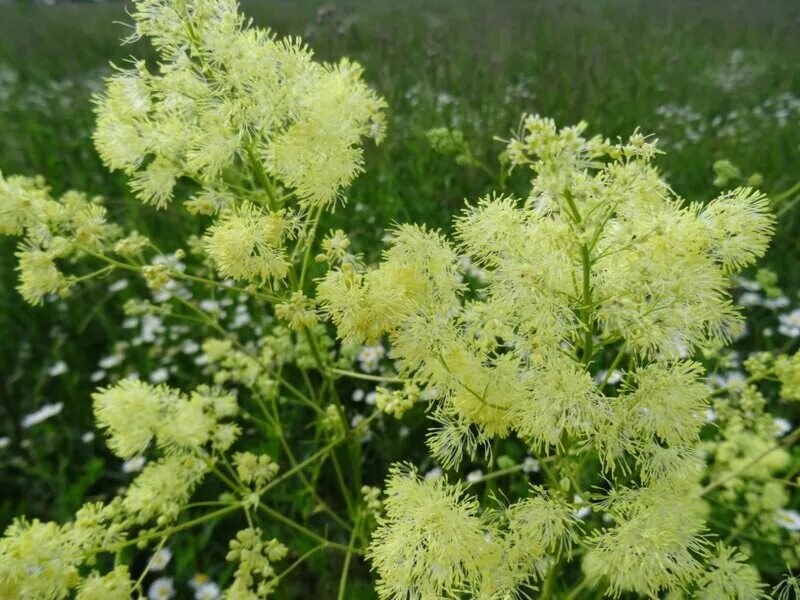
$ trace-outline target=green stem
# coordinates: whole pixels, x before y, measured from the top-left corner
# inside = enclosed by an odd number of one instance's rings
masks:
[[[348,552],[348,547],[338,543],[329,541],[311,530],[291,519],[274,510],[260,501],[259,508],[271,517],[293,529],[321,543],[327,544],[329,548],[334,548],[344,552]]]
[[[607,384],[614,370],[615,370],[623,356],[627,348],[625,343],[623,343],[608,369],[603,379],[598,387],[599,391],[602,391]]]
[[[241,508],[241,502],[237,502],[226,507],[172,527],[166,530],[146,533],[134,539],[100,549],[104,552],[114,553],[125,548],[153,539],[163,537],[167,537],[184,530],[220,517],[233,511]]]
[[[261,162],[256,155],[252,144],[247,146],[247,153],[249,161],[258,182],[265,190],[270,200],[270,208],[277,208],[277,200],[273,185],[272,184],[269,177],[265,171]]]
[[[320,221],[323,209],[321,204],[316,210],[312,220],[312,225],[311,230],[306,240],[305,239],[306,246],[302,263],[300,278],[298,286],[300,292],[303,292],[305,285],[307,270],[310,263],[310,258],[314,240],[316,236],[316,232]]]
[[[800,427],[798,427],[778,443],[765,450],[743,466],[735,471],[709,484],[701,490],[699,496],[704,496],[723,484],[733,479],[758,463],[771,453],[783,446],[790,445],[800,437]]]
[[[329,543],[325,543],[316,546],[302,555],[288,567],[276,577],[273,581],[276,586],[284,578],[291,572],[314,554],[328,547]]]
[[[346,585],[351,561],[352,556],[354,551],[356,538],[358,533],[361,522],[361,514],[359,514],[356,520],[348,545],[348,549],[345,556],[339,583],[337,598],[337,600],[344,600],[345,598]]]
[[[414,380],[409,379],[392,376],[380,376],[372,375],[334,368],[327,369],[329,373],[351,378],[380,383],[407,383]]]

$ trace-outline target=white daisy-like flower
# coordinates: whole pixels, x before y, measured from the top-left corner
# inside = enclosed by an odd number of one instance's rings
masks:
[[[793,427],[791,423],[786,419],[779,417],[773,419],[775,427],[775,433],[776,437],[781,437],[785,435],[791,431]]]
[[[591,506],[587,505],[580,495],[576,494],[573,499],[577,507],[573,512],[576,518],[583,519],[587,517],[592,511]]]
[[[11,441],[9,437],[7,436],[4,436],[0,437],[0,449],[3,449],[9,446]]]
[[[109,369],[117,366],[121,364],[125,358],[123,354],[119,353],[116,353],[103,358],[99,361],[98,366],[103,369]]]
[[[523,460],[522,467],[523,472],[528,473],[534,473],[539,472],[540,468],[540,463],[532,457],[528,456]]]
[[[212,581],[197,588],[195,592],[195,600],[218,600],[221,596],[221,591],[218,585]]]
[[[738,305],[744,307],[757,306],[761,305],[763,301],[763,297],[759,294],[755,292],[748,291],[740,295],[737,302]]]
[[[123,290],[127,288],[129,284],[129,280],[124,278],[116,281],[108,286],[108,291],[112,293],[118,292]]]
[[[211,580],[209,576],[203,573],[196,573],[188,583],[192,589],[197,590],[207,584],[211,583]]]
[[[158,572],[163,571],[169,563],[173,555],[170,549],[165,547],[157,551],[150,560],[149,567],[151,571]]]
[[[789,313],[779,315],[779,320],[780,324],[778,330],[782,335],[795,338],[800,337],[800,309],[796,309]]]
[[[365,395],[365,391],[360,388],[358,388],[353,391],[351,398],[354,402],[360,402],[364,400]]]
[[[382,344],[378,344],[372,345],[363,346],[358,356],[358,360],[360,364],[361,369],[366,372],[374,372],[378,368],[380,360],[385,356],[385,349]]]
[[[597,383],[602,383],[605,379],[607,385],[614,385],[618,383],[622,380],[623,375],[621,371],[614,369],[610,373],[606,370],[602,370],[597,374],[596,379]]]
[[[200,348],[200,346],[196,341],[192,340],[185,340],[182,345],[180,349],[182,353],[187,354],[194,354],[198,352]]]
[[[209,299],[204,299],[199,303],[199,307],[206,312],[220,312],[220,305],[217,301]]]
[[[730,371],[725,373],[712,376],[709,380],[713,387],[724,388],[728,387],[737,389],[742,387],[745,385],[747,378],[746,374],[740,371]]]
[[[68,369],[66,363],[63,361],[58,361],[49,367],[48,372],[48,376],[55,377],[61,375],[67,372]]]
[[[778,525],[783,528],[795,532],[800,531],[800,515],[797,511],[785,509],[776,510],[775,519]]]
[[[82,442],[87,444],[93,442],[96,436],[95,432],[91,431],[86,431],[88,432],[83,433],[81,437]]]
[[[760,290],[761,286],[758,282],[744,278],[736,278],[735,280],[737,285],[743,289],[748,291],[755,292]]]
[[[439,467],[434,467],[425,473],[425,479],[430,480],[435,480],[441,478],[443,475],[443,470]]]
[[[483,480],[484,476],[482,470],[474,470],[467,475],[466,479],[468,483],[473,484],[477,483]]]
[[[138,456],[123,462],[122,467],[122,471],[125,473],[135,473],[141,471],[146,461],[146,459],[142,456]]]
[[[175,587],[172,579],[167,577],[163,577],[157,579],[152,582],[148,590],[148,600],[169,600],[175,596]]]
[[[371,358],[369,359],[360,361],[359,363],[360,369],[364,372],[368,373],[372,373],[376,371],[379,366],[379,362],[377,358]]]
[[[162,367],[155,370],[150,374],[149,378],[150,382],[155,384],[162,383],[168,379],[169,373],[167,369]]]
[[[790,301],[788,297],[784,296],[780,296],[776,298],[769,298],[763,301],[763,306],[768,308],[773,309],[783,308],[789,305]]]
[[[239,305],[236,309],[235,316],[230,326],[231,328],[236,329],[240,328],[252,322],[252,318],[248,310],[247,306],[243,305]]]
[[[47,404],[43,406],[38,410],[25,416],[21,421],[21,425],[24,430],[43,422],[60,413],[63,408],[63,403],[59,402],[57,403]]]
[[[99,369],[95,371],[90,375],[90,382],[96,383],[104,379],[107,374],[105,370]]]
[[[706,409],[705,410],[705,421],[708,423],[712,423],[717,421],[718,415],[716,411],[712,408],[708,408]]]
[[[369,405],[375,405],[376,400],[377,396],[377,392],[373,390],[374,391],[368,392],[364,398],[365,403]]]

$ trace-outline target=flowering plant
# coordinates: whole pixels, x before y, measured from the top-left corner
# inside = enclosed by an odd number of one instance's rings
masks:
[[[242,526],[228,537],[224,597],[232,600],[277,595],[294,570],[320,553],[335,555],[340,569],[335,595],[346,599],[353,558],[363,556],[375,571],[377,595],[387,599],[573,597],[588,594],[757,599],[768,589],[748,552],[747,529],[754,527],[777,548],[770,563],[797,565],[800,556],[787,545],[791,480],[797,473],[789,448],[800,434],[797,429],[778,439],[765,394],[800,399],[799,355],[755,355],[748,362],[749,379],[711,392],[699,356],[714,357],[742,324],[728,291],[730,278],[764,255],[775,225],[766,196],[746,186],[726,191],[707,204],[688,204],[676,196],[653,165],[657,144],[637,131],[625,142],[584,136],[585,124],[560,129],[549,119],[527,114],[503,153],[504,166],[531,174],[525,194],[490,195],[468,206],[454,221],[452,238],[419,224],[394,227],[379,265],[368,265],[342,230],[323,232],[322,221],[363,167],[363,141],[383,138],[385,102],[363,82],[356,63],[318,64],[302,43],[250,27],[231,0],[136,0],[132,39],[148,38],[159,54],[157,70],[138,60],[109,78],[97,101],[96,147],[108,167],[128,173],[132,192],[144,203],[169,210],[177,197],[205,231],[166,253],[155,240],[111,222],[102,200],[72,191],[55,198],[41,178],[0,177],[0,233],[19,236],[19,292],[34,305],[94,278],[139,274],[153,297],[125,304],[129,316],[171,319],[192,325],[211,379],[184,391],[160,382],[122,379],[97,391],[92,398],[96,422],[117,458],[148,460],[128,487],[107,502],[89,502],[66,525],[18,519],[0,540],[0,590],[2,597],[106,599],[142,595],[144,578],[164,564],[166,544],[179,533],[237,518]],[[404,419],[424,404],[433,425],[427,435],[429,453],[448,474],[432,471],[424,477],[401,455],[393,456],[384,491],[364,484],[364,442],[390,419]],[[208,295],[257,304],[259,325],[249,336],[226,324],[198,298]],[[356,418],[342,400],[353,379],[377,383],[372,413]],[[463,138],[440,129],[431,140],[468,166],[476,162]],[[350,369],[356,358],[374,372],[386,342],[393,365],[374,375]],[[467,460],[494,470],[460,477]],[[143,568],[133,566],[138,549],[157,552]],[[172,584],[158,579],[154,594],[171,597]],[[789,595],[797,582],[789,577],[775,589]]]

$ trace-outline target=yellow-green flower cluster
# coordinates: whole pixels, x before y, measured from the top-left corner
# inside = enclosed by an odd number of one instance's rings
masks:
[[[548,557],[568,552],[576,533],[576,520],[570,505],[535,488],[531,497],[520,501],[497,513],[481,514],[476,499],[466,494],[463,485],[450,485],[443,479],[421,479],[413,468],[406,465],[394,465],[386,484],[384,505],[385,515],[378,517],[378,528],[374,533],[368,556],[378,574],[377,591],[381,599],[462,597],[496,599],[525,597],[524,592],[540,575]]]
[[[726,291],[727,275],[763,254],[773,226],[762,196],[747,189],[725,194],[704,207],[682,204],[650,164],[656,148],[638,133],[620,146],[579,136],[585,126],[557,130],[551,121],[528,116],[522,135],[508,146],[515,165],[529,165],[535,172],[530,198],[523,202],[510,197],[489,197],[468,208],[455,222],[455,234],[461,250],[486,268],[485,301],[464,301],[455,249],[439,235],[414,226],[400,226],[392,236],[383,260],[377,269],[362,271],[348,265],[330,271],[318,288],[318,296],[345,340],[370,341],[388,332],[402,372],[426,381],[438,391],[447,412],[457,419],[467,419],[487,435],[506,436],[512,429],[534,445],[557,445],[562,435],[595,440],[611,456],[625,449],[639,451],[660,443],[690,445],[699,432],[707,396],[698,364],[679,362],[680,355],[709,340],[725,339],[738,316]],[[596,350],[621,342],[636,359],[624,394],[606,401],[591,375]]]
[[[153,386],[137,380],[126,379],[111,387],[98,391],[93,395],[96,424],[109,434],[108,446],[121,458],[126,459],[143,453],[153,441],[169,454],[199,449],[209,443],[221,450],[226,450],[235,439],[235,435],[228,435],[220,420],[236,415],[238,409],[235,398],[231,395],[217,394],[206,388],[200,388],[187,397],[166,386]]]
[[[119,227],[106,222],[106,211],[98,198],[88,198],[83,194],[70,190],[55,200],[42,179],[17,176],[6,178],[0,172],[0,234],[22,236],[17,252],[19,277],[19,291],[30,304],[40,305],[48,294],[67,295],[76,278],[64,273],[61,265],[87,251],[98,251],[119,236]]]
[[[275,571],[273,564],[286,556],[288,549],[275,539],[264,542],[260,528],[249,528],[239,531],[230,543],[230,550],[227,555],[227,560],[238,563],[232,583],[225,593],[225,597],[234,600],[247,600],[266,597],[273,589],[275,582]]]
[[[214,261],[223,276],[263,284],[275,279],[279,281],[285,278],[291,265],[284,249],[284,240],[292,237],[295,227],[293,220],[283,211],[266,211],[250,203],[245,203],[240,206],[224,211],[222,215],[207,231],[205,239],[205,248],[208,254]]]
[[[650,162],[658,152],[655,143],[637,132],[622,144],[582,136],[586,124],[560,129],[550,120],[528,115],[507,150],[512,167],[532,169],[531,194],[525,199],[492,195],[467,208],[455,221],[455,244],[424,228],[405,225],[395,229],[381,263],[372,270],[349,264],[331,270],[318,285],[318,299],[334,321],[343,340],[362,342],[388,335],[400,374],[435,392],[434,429],[427,440],[436,459],[450,468],[493,438],[515,433],[535,452],[595,453],[609,474],[619,465],[635,473],[642,487],[610,493],[605,502],[618,524],[594,536],[586,567],[591,577],[608,579],[612,593],[631,591],[646,595],[685,587],[703,572],[704,504],[697,499],[702,468],[697,445],[710,403],[702,366],[686,359],[697,348],[727,341],[740,318],[727,291],[729,277],[764,254],[774,226],[764,196],[746,187],[725,193],[703,206],[678,199]],[[395,547],[394,536],[411,537],[399,515],[392,517],[392,485],[414,486],[398,476],[389,482],[386,519],[373,543],[372,560],[382,577],[381,597],[434,596],[485,575],[486,556],[465,556],[455,550],[444,567],[441,556],[419,560],[420,568],[441,569],[441,581],[415,572],[405,559]],[[477,298],[461,283],[459,254],[468,256],[486,271]],[[626,363],[621,386],[608,389],[608,375],[597,366],[602,359]],[[439,521],[427,533],[443,544],[450,534]],[[528,561],[511,580],[536,576],[538,566]],[[451,527],[467,527],[471,519],[448,513]],[[458,490],[442,487],[441,494],[457,504]],[[576,484],[566,476],[559,487],[567,491]],[[470,572],[476,562],[482,564],[480,576]]]
[[[107,80],[105,91],[96,98],[98,122],[94,141],[106,165],[131,174],[131,187],[141,200],[162,208],[173,198],[175,185],[183,179],[201,188],[190,201],[190,210],[208,215],[229,204],[230,195],[249,181],[262,185],[270,179],[278,180],[306,204],[329,204],[362,168],[362,137],[382,140],[385,102],[363,83],[361,66],[347,60],[332,64],[314,62],[312,52],[298,39],[279,39],[270,32],[249,27],[234,0],[137,0],[133,5],[134,32],[131,39],[148,38],[159,54],[159,70],[151,73],[144,61],[136,61],[130,69],[121,69]],[[252,193],[254,199],[266,190]]]
[[[705,529],[705,505],[701,500],[673,487],[655,484],[641,489],[625,489],[611,493],[607,505],[615,526],[594,533],[590,540],[593,548],[584,560],[583,566],[588,576],[597,579],[605,577],[610,583],[612,592],[632,591],[647,597],[654,597],[662,590],[680,589],[696,581],[703,571],[702,554],[707,543],[703,536]]]

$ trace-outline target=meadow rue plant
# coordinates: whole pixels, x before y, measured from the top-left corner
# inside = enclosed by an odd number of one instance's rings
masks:
[[[471,203],[454,219],[452,236],[422,225],[398,224],[390,231],[380,263],[369,265],[343,230],[323,232],[321,222],[363,167],[363,142],[383,137],[385,102],[362,81],[358,64],[318,64],[304,44],[251,27],[229,0],[135,0],[131,39],[149,39],[158,54],[157,70],[140,60],[110,76],[97,100],[96,147],[107,166],[129,174],[131,190],[142,202],[178,215],[175,198],[203,232],[164,252],[156,241],[112,223],[101,199],[74,192],[54,196],[42,178],[0,177],[0,233],[19,236],[19,292],[35,306],[95,278],[136,278],[146,297],[124,304],[133,328],[143,321],[139,344],[154,344],[166,320],[186,325],[189,337],[179,345],[207,382],[179,389],[165,366],[141,378],[116,376],[92,395],[95,424],[132,479],[116,496],[88,503],[66,524],[19,518],[0,539],[0,596],[23,598],[173,597],[176,585],[167,571],[186,534],[223,536],[215,578],[190,584],[199,593],[235,599],[300,596],[287,579],[322,556],[339,569],[335,584],[311,584],[327,597],[356,598],[350,575],[363,556],[375,574],[375,592],[381,599],[613,597],[762,598],[785,569],[800,564],[793,498],[798,464],[791,451],[800,429],[778,426],[769,398],[800,399],[798,354],[757,353],[746,360],[747,376],[712,390],[705,378],[708,365],[726,360],[724,346],[741,331],[741,316],[729,293],[732,278],[764,255],[775,224],[767,197],[750,187],[727,189],[708,203],[687,203],[673,192],[654,165],[656,141],[636,131],[624,142],[585,136],[586,123],[560,129],[549,119],[527,114],[503,152],[501,188],[522,170],[529,183],[516,193],[492,194]],[[397,451],[377,474],[364,472],[370,440],[389,434],[394,420],[418,417],[423,405],[429,416],[427,474]],[[462,136],[439,128],[428,137],[467,167],[481,166]],[[112,353],[102,368],[119,367],[125,357]],[[363,415],[341,400],[362,401]],[[775,590],[790,590],[791,572]],[[225,319],[236,298],[235,319]],[[397,439],[413,434],[405,424]]]

